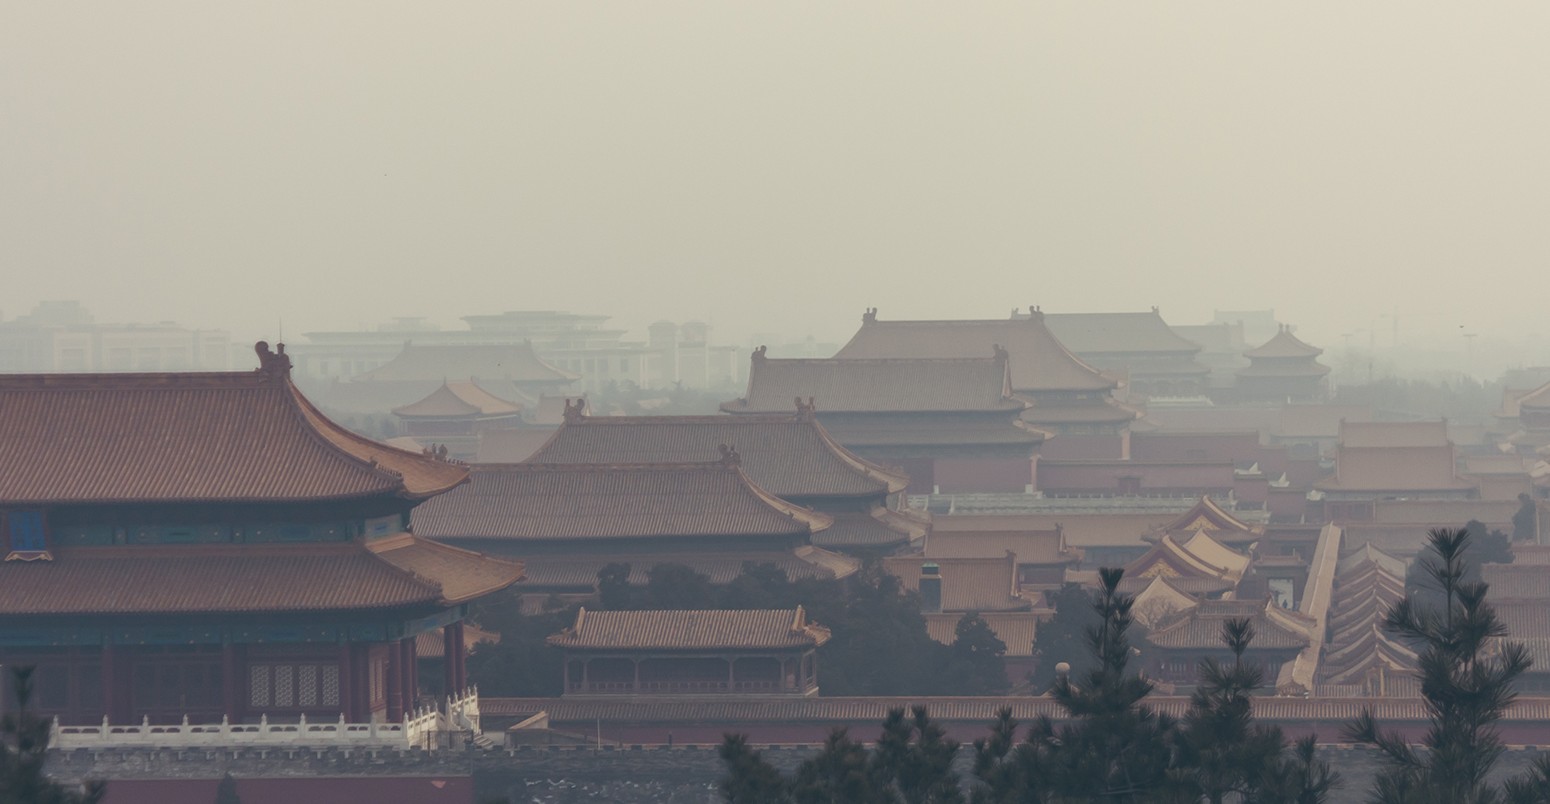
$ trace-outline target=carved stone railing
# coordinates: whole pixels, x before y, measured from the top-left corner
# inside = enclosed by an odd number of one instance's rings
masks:
[[[424,706],[407,713],[400,722],[347,723],[342,716],[337,720],[308,720],[304,715],[294,722],[271,722],[265,715],[256,723],[232,723],[192,724],[186,716],[179,724],[151,724],[147,718],[136,724],[115,724],[105,717],[100,725],[61,725],[56,718],[52,726],[50,747],[62,750],[134,748],[221,748],[264,747],[327,748],[332,747],[396,749],[422,748],[432,750],[442,746],[441,734],[451,731],[479,731],[480,720],[477,691],[471,689],[459,696],[447,698],[447,710]]]

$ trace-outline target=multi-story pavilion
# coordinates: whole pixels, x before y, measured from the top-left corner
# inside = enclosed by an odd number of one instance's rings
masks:
[[[1124,458],[1130,422],[1136,418],[1136,412],[1115,402],[1112,394],[1118,382],[1077,358],[1049,331],[1043,313],[1032,307],[1028,316],[986,320],[879,320],[875,307],[864,314],[861,328],[836,355],[836,359],[980,358],[1001,347],[1008,353],[1010,385],[1016,396],[1031,403],[1020,416],[1027,424],[1056,435],[1042,450],[1046,456],[1065,458]]]
[[[533,463],[605,465],[627,463],[654,464],[702,461],[726,444],[741,456],[742,469],[757,486],[788,502],[817,510],[833,517],[833,525],[813,534],[814,545],[853,552],[884,552],[922,539],[929,528],[930,516],[903,508],[900,494],[909,483],[904,473],[863,459],[837,443],[818,422],[811,406],[801,405],[795,413],[736,416],[597,417],[584,415],[579,405],[567,405],[565,419],[552,438],[529,459]]]
[[[1327,376],[1332,369],[1316,361],[1323,350],[1305,343],[1294,335],[1288,327],[1282,326],[1274,337],[1260,346],[1243,353],[1252,363],[1236,372],[1238,398],[1248,401],[1315,403],[1323,401],[1328,392]]]
[[[723,411],[740,415],[788,412],[794,398],[806,400],[830,434],[848,449],[873,462],[900,467],[910,478],[912,492],[1023,492],[1033,487],[1036,452],[1047,434],[1020,421],[1019,416],[1029,405],[1013,396],[1008,381],[1008,354],[1002,349],[980,358],[904,359],[770,359],[760,347],[753,355],[747,392],[743,398],[722,404]]]
[[[445,382],[431,394],[411,404],[393,410],[403,435],[420,443],[445,447],[449,457],[469,462],[477,458],[483,434],[488,431],[521,426],[522,406],[487,392],[473,381],[463,382]]]
[[[464,466],[392,448],[355,435],[326,419],[291,385],[289,358],[259,343],[260,369],[252,372],[2,376],[0,386],[0,502],[5,550],[0,575],[0,664],[37,666],[35,708],[66,723],[214,721],[313,718],[398,722],[418,699],[413,647],[417,634],[440,631],[448,648],[450,687],[465,685],[461,624],[468,602],[518,581],[522,565],[422,540],[407,530],[411,508],[466,481]]]
[[[1202,397],[1207,390],[1210,368],[1196,360],[1202,347],[1182,337],[1168,326],[1154,306],[1149,312],[1089,313],[1054,313],[1044,316],[1048,326],[1062,344],[1087,363],[1102,370],[1123,373],[1131,393],[1150,398]]]
[[[688,464],[490,464],[471,467],[471,483],[425,505],[414,513],[415,533],[440,541],[507,554],[538,555],[589,554],[603,556],[635,551],[733,553],[754,550],[788,550],[809,543],[814,532],[827,528],[832,520],[824,514],[787,503],[751,483],[739,465],[741,456],[728,448],[722,460]]]

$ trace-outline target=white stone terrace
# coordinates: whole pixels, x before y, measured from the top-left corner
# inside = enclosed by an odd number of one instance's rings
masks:
[[[151,724],[147,719],[137,724],[113,724],[105,717],[101,724],[86,726],[53,724],[49,747],[60,750],[110,750],[130,748],[191,748],[214,749],[257,747],[396,749],[420,748],[434,750],[454,744],[452,738],[459,734],[479,735],[480,717],[477,689],[470,689],[460,696],[446,698],[443,707],[420,707],[406,714],[401,722],[347,723],[342,717],[336,721],[299,719],[295,722],[270,722],[266,715],[257,723],[190,724],[186,716],[181,724]]]

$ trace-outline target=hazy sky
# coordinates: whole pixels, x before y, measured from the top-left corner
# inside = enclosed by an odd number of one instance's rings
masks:
[[[1000,316],[1033,302],[1055,311],[1161,308],[1171,323],[1196,323],[1220,309],[1271,307],[1327,346],[1399,309],[1405,332],[1542,331],[1550,216],[1550,3],[1534,2],[1056,3],[628,2],[48,2],[0,0],[0,311],[9,319],[42,299],[81,298],[103,319],[170,320],[252,334],[366,326],[396,315],[428,315],[450,325],[462,314],[541,308],[606,313],[635,328],[655,319],[709,319],[729,342],[768,330],[842,340],[870,305],[886,318]]]

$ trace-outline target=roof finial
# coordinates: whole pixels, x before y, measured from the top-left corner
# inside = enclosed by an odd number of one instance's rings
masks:
[[[1155,314],[1160,312],[1159,306],[1155,305],[1151,305],[1151,311]]]
[[[573,401],[568,397],[564,401],[563,421],[567,423],[575,423],[579,422],[584,418],[585,412],[585,398],[578,398]]]
[[[993,345],[993,357],[999,360],[1003,360],[1009,357],[1008,351],[1001,345],[998,343]]]
[[[864,324],[871,323],[875,323],[877,319],[877,307],[865,308],[862,320]]]
[[[815,406],[813,397],[808,397],[805,403],[801,397],[797,396],[795,400],[797,419],[800,421],[809,421],[813,419],[815,415]]]
[[[766,359],[767,355],[767,345],[760,345],[753,351],[752,356],[753,361],[760,362]]]
[[[291,360],[285,352],[285,345],[277,342],[275,351],[270,350],[269,344],[265,341],[258,341],[255,345],[255,350],[260,362],[260,366],[256,371],[272,377],[279,378],[287,377],[292,367]]]
[[[721,455],[720,462],[722,466],[729,467],[741,466],[741,458],[738,452],[732,447],[726,444],[717,445]]]
[[[1039,306],[1030,304],[1029,309],[1028,319],[1033,322],[1042,322],[1043,318],[1042,310]]]

